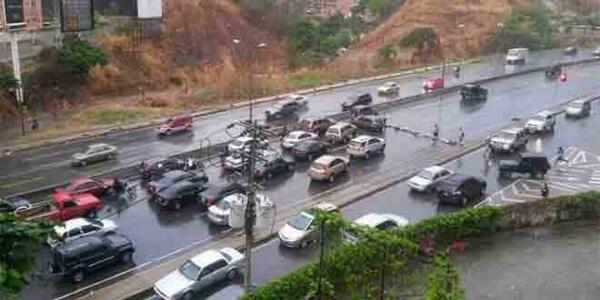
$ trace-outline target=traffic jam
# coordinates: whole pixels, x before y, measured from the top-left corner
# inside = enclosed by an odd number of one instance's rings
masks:
[[[386,156],[386,130],[397,127],[373,106],[373,98],[370,93],[360,93],[350,97],[339,107],[344,119],[322,116],[306,117],[294,124],[285,120],[301,115],[308,108],[307,96],[292,95],[264,110],[264,120],[259,135],[252,136],[245,130],[249,123],[241,122],[230,125],[241,127],[241,132],[221,148],[216,165],[195,157],[158,159],[141,161],[138,168],[139,186],[130,178],[75,178],[65,187],[56,188],[47,200],[34,203],[23,198],[0,201],[0,212],[9,212],[33,220],[52,220],[61,223],[54,227],[55,235],[46,242],[52,255],[50,272],[78,283],[97,270],[121,264],[132,265],[135,242],[119,232],[119,225],[100,214],[104,202],[131,203],[145,200],[168,213],[181,210],[193,203],[205,211],[210,222],[218,226],[240,228],[247,197],[249,170],[260,185],[271,180],[302,169],[312,182],[330,186],[345,177],[358,159],[365,165],[374,158]],[[542,111],[521,124],[506,128],[489,136],[485,141],[488,155],[498,161],[500,176],[510,177],[517,173],[540,179],[552,168],[553,162],[543,154],[527,153],[528,139],[532,136],[542,136],[555,130],[556,112]],[[194,293],[217,281],[228,279],[241,275],[244,255],[232,247],[207,251],[194,257],[155,284],[154,291],[164,299],[190,299]],[[465,207],[476,204],[486,196],[486,182],[476,176],[459,173],[442,166],[429,166],[405,182],[416,193],[435,193],[440,202]],[[276,232],[282,247],[303,248],[319,239],[314,225],[315,211],[339,212],[340,208],[332,204],[318,202],[290,220]],[[360,238],[360,226],[382,229],[405,226],[410,221],[400,215],[369,213],[355,220],[356,228],[343,231],[344,241],[353,242]],[[85,151],[73,155],[72,164],[73,168],[110,161],[120,155],[117,147],[104,143],[90,144]],[[192,129],[194,119],[188,115],[171,118],[157,128],[157,138],[164,139]],[[477,84],[466,84],[459,90],[461,102],[486,103],[489,90]],[[581,118],[590,115],[592,98],[583,98],[569,103],[565,111],[568,118]],[[259,192],[255,198],[260,215],[270,215],[277,204],[264,193]],[[399,93],[399,83],[389,82],[376,89],[379,95],[392,98]],[[425,93],[444,88],[444,78],[427,78],[422,85]],[[546,78],[566,81],[566,76],[560,67],[551,67],[545,73]],[[228,180],[216,182],[210,176],[209,168],[219,168]],[[435,126],[432,133],[422,133],[435,143],[439,138]],[[463,135],[448,143],[459,148],[465,142]],[[255,167],[249,168],[251,159],[255,160]],[[213,276],[206,276],[206,270],[210,270]]]

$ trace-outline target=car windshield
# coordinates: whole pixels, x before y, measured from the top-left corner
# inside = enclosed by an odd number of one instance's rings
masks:
[[[231,144],[236,147],[242,147],[244,144],[244,142],[240,140],[234,140]]]
[[[304,142],[299,144],[296,146],[296,149],[302,151],[306,151],[310,149],[310,146],[314,143],[308,142]]]
[[[276,109],[280,109],[285,105],[282,103],[277,103],[273,105],[273,108]]]
[[[574,102],[570,104],[569,103],[569,107],[574,108],[582,108],[583,104],[583,102]]]
[[[366,142],[351,141],[349,144],[349,146],[356,147],[364,147],[366,143]]]
[[[435,175],[433,172],[426,170],[422,170],[417,176],[428,180],[432,180]]]
[[[327,167],[322,164],[318,163],[313,163],[312,168],[316,170],[321,171],[325,169]]]
[[[334,127],[330,127],[327,131],[327,133],[336,134],[338,133],[338,128]]]
[[[201,269],[190,260],[187,260],[179,269],[179,271],[188,278],[192,280],[197,280],[200,273]]]
[[[544,116],[537,115],[533,117],[532,116],[531,120],[540,121],[545,121],[546,117]]]
[[[512,49],[508,51],[508,54],[511,55],[516,55],[521,51],[518,49]]]
[[[87,218],[85,219],[88,223],[101,227],[103,226],[102,222],[101,222],[97,220]]]
[[[497,137],[500,139],[506,139],[511,140],[516,138],[516,134],[512,133],[504,132],[502,132],[497,135]]]
[[[297,139],[304,133],[302,132],[292,132],[294,133],[290,133],[288,136],[289,139]]]
[[[308,215],[301,214],[289,220],[287,224],[292,227],[299,230],[304,231],[309,227],[313,220],[314,219],[307,216]]]
[[[216,207],[222,210],[226,210],[230,209],[230,205],[228,201],[221,200],[215,204]]]

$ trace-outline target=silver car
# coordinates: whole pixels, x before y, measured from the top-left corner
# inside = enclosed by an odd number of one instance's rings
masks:
[[[243,268],[244,255],[232,248],[227,247],[219,250],[209,250],[191,258],[185,262],[180,267],[155,283],[154,290],[159,297],[169,300],[176,299],[194,299],[194,293],[198,292],[215,283],[227,279],[233,279]]]
[[[348,171],[349,165],[349,161],[345,158],[337,156],[329,155],[323,155],[315,161],[313,163],[309,169],[308,172],[309,177],[313,180],[320,181],[325,181],[334,182],[336,177],[342,173]]]
[[[360,228],[363,227],[372,228],[380,230],[384,230],[403,227],[408,225],[409,221],[403,217],[392,214],[384,214],[370,213],[355,220],[351,226],[343,231],[343,237],[345,242],[351,243],[355,242],[359,239],[360,235]]]
[[[89,145],[86,151],[82,153],[77,153],[73,155],[73,159],[72,164],[76,166],[85,166],[86,164],[108,160],[109,160],[117,156],[118,152],[116,147],[108,144],[100,143],[96,144]]]
[[[306,247],[309,243],[318,239],[318,231],[314,223],[315,215],[315,211],[318,210],[329,212],[339,212],[338,207],[330,203],[320,202],[300,214],[299,215],[288,220],[284,226],[279,230],[278,235],[281,245],[292,248],[301,248]]]

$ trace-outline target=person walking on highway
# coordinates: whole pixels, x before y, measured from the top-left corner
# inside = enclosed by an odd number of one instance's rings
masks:
[[[569,162],[564,156],[565,152],[562,146],[559,146],[557,150],[557,157],[555,161],[555,164],[559,164],[557,163],[562,162],[568,163]]]
[[[462,127],[461,126],[459,130],[459,134],[458,141],[460,146],[463,146],[464,144],[465,133]]]
[[[433,127],[433,143],[436,143],[437,139],[438,141],[439,135],[439,128],[437,123],[435,123]]]

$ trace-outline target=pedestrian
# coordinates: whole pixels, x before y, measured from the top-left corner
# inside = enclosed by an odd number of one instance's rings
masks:
[[[439,136],[439,128],[437,123],[435,123],[433,129],[433,141],[434,143],[438,140]]]
[[[464,132],[462,128],[462,126],[459,130],[459,138],[458,136],[459,145],[463,146],[464,144],[465,133]]]
[[[541,188],[541,193],[542,197],[547,198],[549,194],[549,188],[546,181],[544,181]]]
[[[562,162],[568,163],[569,162],[564,156],[564,150],[562,146],[559,146],[557,150],[557,157],[555,161],[555,164],[559,164],[557,163]]]
[[[32,123],[31,127],[32,131],[36,131],[39,127],[39,123],[37,119],[34,118],[32,122]]]

